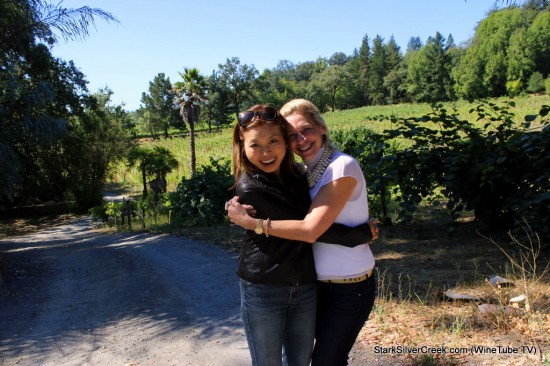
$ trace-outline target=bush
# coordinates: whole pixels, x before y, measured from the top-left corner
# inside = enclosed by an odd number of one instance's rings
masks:
[[[216,160],[211,158],[209,165],[200,167],[194,175],[189,179],[183,178],[175,191],[169,194],[170,207],[173,211],[173,220],[174,224],[190,226],[206,226],[223,222],[225,218],[223,209],[225,202],[229,200],[234,194],[228,190],[234,180],[231,173],[230,162],[223,159]]]
[[[397,138],[409,140],[409,145],[393,154],[383,154],[379,170],[389,175],[388,180],[398,185],[402,200],[402,216],[413,212],[421,201],[438,190],[448,199],[448,207],[454,214],[464,210],[473,210],[477,220],[490,229],[509,230],[517,222],[527,221],[540,236],[550,237],[550,225],[548,213],[550,209],[550,180],[548,174],[550,163],[550,127],[544,118],[549,112],[549,106],[543,106],[538,114],[542,117],[542,128],[530,130],[530,123],[538,116],[527,116],[522,127],[518,127],[509,108],[515,104],[511,101],[501,107],[491,103],[482,102],[470,111],[478,114],[478,120],[487,122],[481,129],[465,120],[459,120],[457,113],[449,113],[440,105],[433,105],[433,112],[420,118],[392,119],[398,128],[385,131],[382,150],[390,147],[389,142]]]
[[[517,96],[521,93],[522,89],[522,83],[520,79],[515,79],[517,80],[511,80],[506,83],[506,88],[509,96],[513,97]]]
[[[391,192],[397,188],[391,174],[387,171],[388,165],[382,165],[382,156],[393,156],[398,149],[397,143],[387,144],[384,143],[384,136],[373,131],[365,127],[360,127],[346,131],[338,130],[331,133],[331,138],[341,151],[352,156],[357,160],[361,167],[366,180],[369,192],[369,210],[371,216],[381,218],[386,224],[391,222],[391,215],[389,207],[392,201]]]
[[[97,227],[116,227],[120,229],[124,226],[128,224],[128,215],[135,217],[138,212],[137,211],[139,204],[139,200],[138,202],[131,200],[124,200],[126,201],[114,202],[105,202],[100,205],[92,207],[88,211],[89,215],[91,216],[92,224]]]
[[[543,75],[539,72],[534,72],[530,77],[528,81],[527,90],[528,92],[535,93],[544,91],[545,87],[545,81]]]

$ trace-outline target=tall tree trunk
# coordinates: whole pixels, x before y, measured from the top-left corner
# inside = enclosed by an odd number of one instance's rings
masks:
[[[143,190],[142,195],[144,199],[147,197],[147,185],[146,172],[146,168],[144,167],[141,168],[142,172]]]
[[[196,162],[195,147],[195,143],[194,126],[195,122],[194,121],[190,121],[189,125],[190,129],[190,160],[191,176],[194,176],[196,172]]]

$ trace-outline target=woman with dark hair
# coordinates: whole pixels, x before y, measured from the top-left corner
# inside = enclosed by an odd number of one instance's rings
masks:
[[[282,365],[282,357],[288,365],[309,365],[313,348],[317,297],[316,274],[311,245],[302,241],[272,236],[270,230],[272,220],[302,220],[309,211],[310,201],[306,177],[299,165],[295,162],[288,139],[288,122],[272,106],[257,105],[239,114],[233,133],[233,171],[236,193],[241,203],[254,206],[255,212],[254,226],[245,233],[237,273],[240,278],[241,302],[241,314],[250,351],[253,365]],[[342,237],[344,232],[356,237],[357,242],[364,242],[368,226],[354,229],[345,228],[341,225],[334,225],[327,232],[325,240],[331,242]]]
[[[263,224],[271,236],[314,243],[313,248],[318,284],[318,300],[314,350],[312,358],[312,366],[338,366],[347,365],[348,355],[360,331],[367,320],[374,304],[377,283],[374,274],[375,261],[368,243],[378,237],[378,227],[369,217],[367,193],[365,178],[359,164],[354,158],[339,151],[330,142],[327,126],[315,104],[303,99],[296,99],[285,104],[279,112],[285,116],[289,124],[288,137],[290,146],[295,153],[301,157],[307,167],[307,177],[312,204],[304,219],[284,219],[272,218]],[[347,235],[342,235],[338,240],[328,241],[319,236],[334,223],[350,226],[372,224],[373,237],[358,244],[352,243]],[[234,198],[229,203],[228,211],[231,221],[246,229],[259,225],[259,220],[246,212],[252,207],[243,204],[250,203]]]

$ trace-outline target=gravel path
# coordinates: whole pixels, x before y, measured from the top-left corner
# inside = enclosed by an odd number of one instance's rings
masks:
[[[237,366],[250,364],[248,351],[239,316],[239,293],[236,274],[237,256],[212,245],[167,235],[135,234],[107,234],[92,230],[89,220],[84,219],[34,234],[0,240],[0,247],[10,268],[11,277],[4,286],[0,298],[0,365],[42,366],[77,365],[210,365]],[[362,354],[355,351],[350,365],[364,364]]]
[[[249,364],[249,356],[239,317],[239,295],[235,271],[237,257],[214,246],[166,235],[132,234],[103,234],[92,230],[89,221],[81,220],[69,225],[65,225],[35,234],[0,241],[0,249],[7,252],[5,256],[14,274],[5,287],[0,302],[0,365],[244,365]]]

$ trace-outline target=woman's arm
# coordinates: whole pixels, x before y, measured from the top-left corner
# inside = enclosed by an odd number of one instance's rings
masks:
[[[372,217],[368,222],[352,227],[337,223],[333,223],[326,232],[321,235],[316,241],[331,244],[336,244],[347,247],[352,248],[378,239],[379,232],[378,221]]]
[[[302,220],[274,220],[270,222],[269,234],[275,236],[293,240],[298,240],[313,243],[331,226],[344,207],[351,195],[357,183],[353,177],[346,176],[333,181],[323,186],[312,202],[310,210],[306,217]],[[258,219],[249,216],[243,206],[230,204],[228,208],[229,217],[232,222],[248,230],[254,230],[258,223]]]
[[[352,248],[378,239],[379,234],[378,219],[371,218],[368,222],[354,226],[349,226],[337,223],[334,223],[316,240],[324,243],[335,244]],[[256,211],[253,206],[245,204],[241,204],[236,200],[232,200],[232,204],[236,206],[242,206],[250,217],[255,217]],[[228,214],[227,209],[230,202],[227,202],[225,207],[226,215]]]

